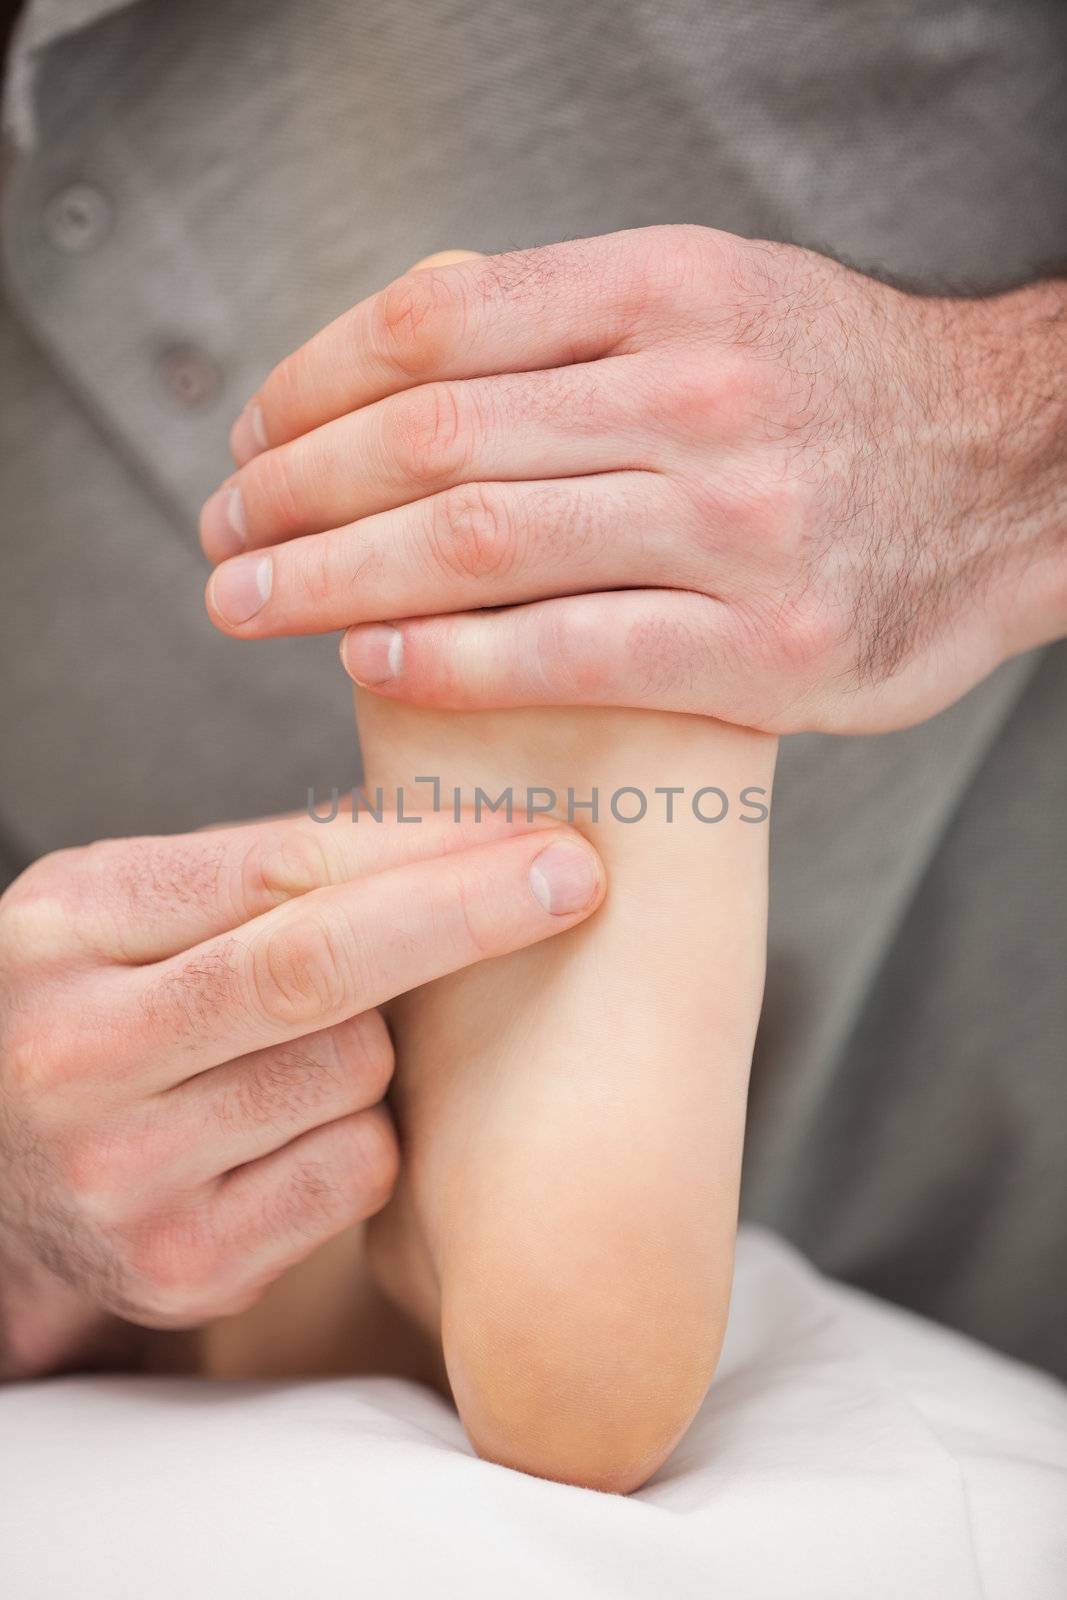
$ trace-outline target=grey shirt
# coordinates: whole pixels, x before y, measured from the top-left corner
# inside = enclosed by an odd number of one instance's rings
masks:
[[[226,470],[226,425],[272,363],[321,324],[429,251],[457,244],[490,251],[655,222],[683,220],[812,245],[931,289],[995,289],[1067,261],[1067,9],[1052,0],[538,0],[378,0],[36,0],[21,27],[8,86],[3,231],[7,294],[0,311],[0,447],[2,498],[0,846],[10,873],[57,845],[299,807],[309,785],[350,784],[357,770],[349,697],[329,639],[239,644],[215,634],[203,613],[195,511]],[[1066,1373],[1063,1290],[1067,1213],[1063,1133],[1067,1023],[1066,648],[1010,663],[953,709],[921,728],[876,739],[792,738],[783,745],[774,815],[769,986],[754,1075],[745,1203],[828,1269]]]

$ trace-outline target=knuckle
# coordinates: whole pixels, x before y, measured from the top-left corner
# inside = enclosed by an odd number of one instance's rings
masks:
[[[130,1217],[140,1214],[154,1195],[157,1199],[163,1182],[162,1172],[171,1142],[161,1135],[161,1131],[142,1122],[138,1126],[119,1116],[108,1123],[69,1128],[51,1138],[51,1151],[60,1182],[82,1215],[114,1228]]]
[[[245,471],[248,489],[254,496],[256,522],[275,533],[294,532],[303,527],[306,501],[306,475],[302,468],[305,453],[299,442],[257,456]]]
[[[470,457],[470,422],[456,386],[446,383],[431,383],[397,397],[383,418],[386,434],[386,450],[395,467],[403,477],[427,488],[442,486],[464,475],[465,466]]]
[[[767,397],[763,392],[761,374],[768,366],[745,354],[725,359],[717,352],[700,360],[681,361],[673,366],[669,383],[662,382],[663,368],[657,365],[655,374],[656,396],[652,411],[657,427],[669,437],[684,444],[698,442],[737,443],[751,432],[751,417]]]
[[[57,863],[58,872],[66,871],[70,896],[78,911],[111,915],[146,885],[162,892],[165,886],[161,864],[153,848],[154,840],[145,837],[126,840],[98,840],[73,853],[75,858],[66,863]]]
[[[145,1173],[144,1163],[137,1145],[126,1140],[113,1130],[94,1128],[70,1133],[60,1141],[55,1157],[63,1186],[83,1215],[90,1215],[100,1221],[118,1221],[142,1184]]]
[[[251,916],[327,885],[331,880],[322,841],[305,831],[287,830],[281,834],[258,838],[249,845],[242,860],[240,874],[242,908]]]
[[[550,691],[553,702],[581,704],[589,702],[600,704],[613,685],[613,670],[609,655],[595,633],[584,626],[580,608],[575,606],[546,608],[538,626],[536,652],[539,669]]]
[[[394,1064],[394,1050],[388,1028],[380,1011],[361,1013],[337,1041],[338,1052],[344,1068],[350,1070],[354,1067],[358,1071],[362,1091],[376,1101],[385,1093],[392,1076]]]
[[[400,1161],[396,1136],[389,1115],[379,1108],[372,1108],[354,1118],[350,1170],[354,1192],[365,1216],[381,1208],[393,1193],[399,1175]]]
[[[610,257],[599,266],[612,280],[628,332],[616,343],[618,352],[639,350],[647,346],[653,329],[660,335],[674,334],[699,311],[702,322],[706,320],[707,285],[721,273],[721,237],[715,230],[697,225],[681,224],[638,228],[616,238]]]
[[[310,913],[272,930],[253,955],[253,981],[260,1010],[273,1023],[289,1026],[307,1025],[343,1011],[352,988],[348,975],[352,967],[339,930],[322,915]]]
[[[778,664],[791,677],[801,677],[826,659],[840,643],[839,629],[828,607],[817,602],[814,596],[807,596],[776,611],[772,635]]]
[[[657,427],[669,437],[684,443],[706,439],[713,433],[716,420],[726,411],[721,392],[721,379],[713,364],[714,363],[680,365],[669,384],[662,385],[662,396],[657,395],[655,418]]]
[[[126,1267],[141,1316],[146,1315],[163,1326],[181,1326],[217,1314],[216,1305],[219,1292],[216,1284],[221,1263],[219,1246],[197,1214],[161,1215],[142,1228],[127,1250]]]
[[[750,664],[757,677],[769,677],[782,693],[790,696],[793,706],[800,704],[796,697],[825,677],[829,663],[840,651],[842,636],[839,618],[823,596],[802,585],[785,597],[773,586],[751,592],[731,610],[733,648],[735,655]],[[716,664],[706,663],[710,671]]]
[[[387,364],[409,378],[425,377],[440,369],[452,351],[461,346],[466,318],[462,275],[432,268],[404,274],[387,287],[377,299],[374,342]]]
[[[454,896],[455,912],[463,932],[466,944],[476,960],[484,959],[499,952],[499,943],[496,936],[499,920],[492,897],[487,893],[484,881],[478,876],[471,876],[457,870],[454,877]]]
[[[64,1077],[58,1066],[54,1051],[46,1041],[45,1031],[28,1024],[7,1020],[4,1025],[2,1047],[2,1067],[4,1098],[22,1107],[32,1107],[37,1111],[49,1097],[56,1082]]]
[[[763,538],[777,555],[793,563],[800,561],[807,553],[810,535],[811,487],[800,475],[783,473],[772,483],[764,485],[757,493],[753,510]]]
[[[343,1167],[338,1158],[339,1141],[335,1139],[329,1155],[310,1156],[296,1163],[287,1174],[284,1191],[278,1195],[269,1210],[271,1226],[283,1233],[296,1232],[310,1238],[322,1238],[332,1233],[348,1218],[352,1210]]]
[[[728,558],[734,581],[774,579],[783,584],[792,580],[808,553],[812,522],[813,487],[792,465],[769,472],[761,464],[744,473],[737,469],[727,477],[707,479],[699,472],[674,479],[692,524],[694,542],[701,552]]]
[[[323,1162],[308,1160],[296,1165],[291,1177],[287,1202],[304,1223],[314,1226],[319,1221],[334,1218],[338,1194],[334,1172]]]
[[[726,493],[727,515],[732,526],[735,544],[753,553],[761,569],[790,569],[804,556],[808,539],[809,487],[799,475],[786,471],[772,476],[756,475],[730,486]]]
[[[643,230],[642,251],[639,259],[646,291],[650,299],[676,296],[706,281],[710,265],[718,259],[714,231],[696,224],[667,224]]]
[[[16,878],[0,898],[0,954],[21,966],[67,953],[70,949],[72,912],[76,910],[73,892],[74,878],[87,854],[86,850],[63,850],[42,858]]]
[[[116,1036],[93,1017],[91,1005],[83,991],[69,992],[60,1006],[49,1006],[45,996],[18,996],[18,1012],[3,1017],[0,1032],[0,1089],[6,1102],[18,1106],[21,1118],[42,1130],[64,1127],[86,1096],[107,1088],[116,1078]]]
[[[521,537],[510,496],[498,487],[480,483],[462,483],[433,498],[431,513],[431,551],[437,567],[450,575],[462,578],[504,577],[513,572],[522,559]]]
[[[281,418],[301,418],[306,407],[308,388],[307,378],[314,375],[308,372],[309,363],[306,348],[302,347],[283,358],[274,368],[259,393],[259,402],[265,414]]]
[[[95,1133],[87,1135],[79,1133],[69,1136],[62,1141],[56,1155],[57,1164],[64,1186],[69,1193],[79,1197],[94,1193],[102,1183],[108,1168],[106,1141]]]
[[[56,852],[49,860],[58,870],[94,879],[107,879],[128,871],[131,862],[139,866],[141,856],[150,847],[151,838],[130,839],[100,839],[73,850]]]
[[[113,1084],[118,1073],[116,1036],[102,1021],[90,994],[73,987],[57,1002],[47,989],[37,994],[20,994],[3,1018],[0,1033],[0,1083],[5,1100],[19,1105],[19,1112],[29,1125],[45,1130],[64,1127],[85,1096]]]
[[[353,547],[343,533],[326,539],[305,539],[289,545],[285,557],[288,567],[285,591],[291,595],[298,611],[326,620],[343,612],[345,622],[360,620],[361,603],[366,604],[365,587],[369,578],[380,573],[382,564],[381,554],[370,548],[366,540]]]

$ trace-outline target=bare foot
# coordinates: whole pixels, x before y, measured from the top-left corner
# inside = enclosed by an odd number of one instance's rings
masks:
[[[541,946],[476,967],[415,992],[390,1008],[398,1062],[392,1095],[403,1144],[402,1176],[395,1198],[367,1227],[344,1235],[274,1285],[257,1308],[201,1334],[196,1364],[211,1375],[251,1377],[361,1371],[401,1374],[451,1390],[473,1444],[485,1457],[531,1473],[615,1492],[634,1490],[658,1468],[693,1418],[715,1369],[728,1309],[748,1072],[763,983],[768,828],[757,807],[769,798],[776,742],[765,736],[691,717],[646,712],[530,710],[503,714],[424,713],[367,697],[359,703],[370,788],[404,786],[408,811],[428,789],[413,780],[434,772],[472,804],[477,786],[493,797],[512,785],[520,815],[528,785],[552,787],[565,810],[569,788],[579,803],[600,790],[600,817],[577,809],[574,819],[596,843],[609,873],[608,901],[588,923]],[[611,815],[611,796],[631,816],[647,796],[647,816],[630,824]]]
[[[358,705],[370,787],[404,785],[410,810],[418,776],[437,774],[471,803],[476,785],[492,796],[511,784],[521,809],[527,785],[543,785],[581,801],[600,791],[600,820],[578,809],[573,820],[594,840],[608,868],[608,901],[589,923],[539,947],[465,971],[407,996],[390,1010],[399,1062],[393,1097],[402,1137],[402,1178],[396,1197],[368,1230],[371,1269],[383,1292],[441,1346],[452,1392],[473,1444],[485,1457],[539,1475],[624,1493],[640,1485],[665,1459],[699,1407],[716,1366],[729,1300],[747,1080],[763,982],[768,829],[746,787],[769,799],[775,740],[698,718],[646,712],[532,710],[503,713],[428,713],[362,696]],[[644,820],[626,823],[611,815],[610,798],[623,787],[648,797]],[[692,797],[711,785],[726,794],[730,809],[721,822],[697,819]],[[723,803],[710,791],[697,802],[702,818],[715,818]],[[621,815],[635,815],[641,798],[630,792],[617,801]],[[665,821],[668,785],[677,788],[671,822]]]

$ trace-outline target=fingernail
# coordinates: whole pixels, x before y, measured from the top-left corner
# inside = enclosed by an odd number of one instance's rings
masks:
[[[217,562],[229,559],[245,550],[247,529],[242,493],[236,485],[229,485],[219,490],[205,503],[201,515],[200,528],[202,545],[209,558]]]
[[[251,555],[224,562],[215,572],[210,582],[210,596],[212,605],[225,622],[235,626],[246,623],[260,611],[270,595],[272,586],[273,564],[269,555]]]
[[[399,677],[403,663],[403,637],[397,629],[385,624],[371,624],[352,629],[345,635],[342,645],[342,658],[345,669],[357,684],[368,687],[377,687]]]
[[[531,890],[545,910],[554,915],[572,914],[588,907],[598,891],[599,881],[596,858],[590,849],[577,845],[556,843],[543,850],[535,859],[528,872]]]
[[[258,404],[251,403],[241,413],[234,424],[230,436],[230,449],[236,463],[241,466],[268,447],[262,409]]]

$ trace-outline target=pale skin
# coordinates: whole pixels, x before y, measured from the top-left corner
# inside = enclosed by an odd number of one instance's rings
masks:
[[[728,1309],[748,1073],[763,984],[768,827],[732,814],[716,825],[697,821],[687,799],[710,780],[734,798],[748,785],[769,797],[775,740],[689,716],[627,711],[549,710],[440,715],[362,699],[360,713],[371,778],[407,779],[424,770],[427,754],[496,794],[503,784],[535,781],[585,798],[598,786],[605,812],[580,824],[605,859],[611,890],[598,918],[548,951],[530,952],[405,997],[389,1011],[400,1064],[394,1095],[405,1159],[397,1197],[370,1228],[371,1261],[387,1291],[441,1343],[451,1389],[470,1437],[481,1453],[508,1466],[574,1483],[622,1492],[637,1488],[662,1463],[696,1412],[714,1372]],[[628,825],[609,815],[606,797],[624,784],[652,793],[658,783],[687,789],[669,825],[660,812]]]

